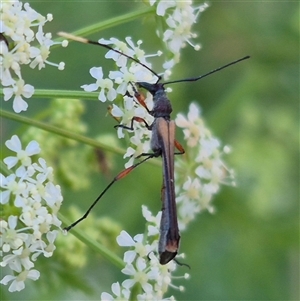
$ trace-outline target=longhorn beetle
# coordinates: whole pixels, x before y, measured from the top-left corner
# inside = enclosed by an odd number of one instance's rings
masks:
[[[162,214],[160,228],[160,237],[158,246],[158,250],[160,258],[160,264],[164,265],[173,259],[177,254],[179,246],[180,236],[178,227],[175,196],[174,177],[174,154],[182,154],[185,152],[182,146],[175,138],[175,122],[169,117],[172,111],[172,107],[165,90],[165,85],[175,83],[197,81],[211,74],[244,60],[248,59],[251,56],[246,56],[209,72],[203,75],[197,77],[177,80],[161,83],[162,77],[156,73],[146,65],[142,63],[138,60],[124,53],[105,44],[69,34],[61,31],[59,35],[66,38],[80,42],[97,45],[106,48],[126,57],[144,67],[157,77],[156,83],[139,82],[135,83],[137,86],[145,89],[151,93],[153,97],[154,106],[151,112],[146,106],[143,95],[139,93],[131,82],[134,92],[134,96],[141,105],[146,109],[148,113],[154,117],[153,123],[149,125],[143,118],[136,116],[132,118],[130,127],[121,124],[114,127],[116,128],[120,127],[126,129],[133,130],[133,122],[142,122],[148,130],[152,131],[151,145],[152,153],[143,153],[136,158],[145,157],[144,159],[120,172],[107,186],[92,204],[83,216],[69,226],[64,229],[68,231],[88,216],[91,210],[111,186],[118,180],[123,178],[139,165],[148,160],[154,157],[162,157],[163,165],[163,183],[161,192],[162,202]],[[177,153],[174,152],[177,148]]]

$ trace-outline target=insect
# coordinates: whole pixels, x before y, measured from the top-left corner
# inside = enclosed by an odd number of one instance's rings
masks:
[[[174,154],[182,154],[185,152],[182,146],[175,138],[175,123],[171,118],[172,107],[165,90],[165,85],[180,82],[188,82],[197,81],[211,74],[221,70],[227,67],[249,58],[249,55],[200,76],[192,78],[177,80],[161,83],[162,77],[149,68],[148,66],[120,51],[104,44],[62,32],[59,32],[60,36],[80,42],[97,45],[106,48],[126,57],[139,64],[148,70],[157,77],[156,83],[140,82],[135,83],[136,87],[143,88],[151,93],[153,97],[154,108],[150,111],[144,101],[143,95],[132,85],[135,99],[146,109],[148,113],[154,117],[153,124],[148,124],[142,117],[133,117],[130,126],[126,126],[121,124],[114,126],[129,130],[133,130],[133,123],[138,122],[143,123],[147,129],[152,131],[151,145],[152,153],[143,153],[136,158],[146,157],[122,171],[113,179],[92,204],[84,215],[65,229],[68,231],[88,216],[91,210],[113,184],[127,175],[134,169],[146,161],[154,157],[162,157],[163,173],[163,183],[161,191],[162,205],[162,214],[160,226],[160,236],[158,245],[159,261],[163,265],[174,259],[177,254],[179,247],[180,237],[177,219],[174,180]]]

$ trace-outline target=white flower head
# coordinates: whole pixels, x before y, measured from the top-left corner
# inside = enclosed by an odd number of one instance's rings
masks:
[[[90,73],[92,77],[96,79],[96,83],[81,86],[85,91],[90,92],[98,90],[100,87],[100,92],[98,98],[100,101],[105,102],[106,100],[113,101],[116,97],[117,94],[115,89],[113,89],[113,81],[107,78],[105,80],[103,77],[103,72],[101,67],[94,67],[90,69]]]
[[[117,282],[112,284],[111,289],[114,295],[114,296],[108,293],[104,292],[101,295],[101,301],[105,301],[122,300],[129,300],[130,295],[130,291],[119,284],[119,282]]]
[[[105,58],[114,60],[119,70],[117,71],[110,71],[108,78],[105,78],[101,67],[95,67],[91,68],[90,73],[96,82],[92,84],[82,86],[85,91],[93,91],[100,90],[99,100],[103,102],[108,101],[114,101],[118,95],[122,97],[132,88],[131,84],[133,83],[146,81],[155,83],[157,80],[157,76],[151,71],[151,64],[146,61],[145,53],[140,49],[141,41],[136,45],[132,42],[131,38],[127,36],[126,40],[127,44],[115,38],[111,38],[110,40],[100,39],[98,43],[110,46],[117,51],[109,50],[105,56]]]
[[[138,256],[143,258],[147,256],[152,250],[151,246],[148,244],[144,244],[144,236],[141,234],[136,235],[133,239],[126,231],[122,231],[118,237],[117,236],[117,241],[120,246],[127,247],[132,247],[135,249],[125,252],[124,256],[124,260],[127,264],[131,264],[137,255]]]
[[[12,282],[11,283],[8,290],[9,290],[9,292],[21,291],[22,290],[25,288],[25,283],[26,279],[30,279],[35,281],[39,278],[40,274],[40,272],[36,270],[32,269],[34,270],[25,270],[18,274],[17,276],[9,275],[4,276],[4,277],[0,282],[1,284],[6,285],[10,282]]]
[[[196,7],[194,6],[192,1],[178,1],[174,0],[166,1],[159,0],[157,1],[149,0],[151,6],[156,6],[156,12],[157,16],[161,19],[163,30],[157,32],[159,36],[163,39],[168,50],[173,54],[173,58],[175,62],[179,62],[180,51],[187,43],[192,46],[196,50],[200,50],[200,45],[193,45],[191,40],[196,37],[196,34],[192,32],[192,27],[196,22],[201,12],[203,12],[208,6],[207,2]]]
[[[17,113],[27,110],[28,105],[24,98],[30,98],[34,92],[34,88],[31,84],[26,84],[21,71],[23,65],[28,65],[32,68],[38,67],[38,69],[44,68],[46,64],[56,66],[59,70],[63,69],[64,63],[55,64],[49,61],[50,48],[54,43],[50,33],[44,33],[44,25],[52,20],[52,15],[48,14],[46,18],[30,7],[28,3],[23,4],[19,1],[4,1],[0,7],[1,20],[0,37],[0,71],[1,75],[0,82],[5,88],[3,89],[5,102],[13,97],[13,110]],[[11,45],[7,41],[12,41]],[[31,46],[34,45],[38,44],[38,46]],[[66,45],[65,41],[63,44]]]
[[[40,152],[40,148],[37,142],[35,141],[31,141],[25,149],[25,150],[22,149],[22,145],[18,137],[19,136],[13,135],[11,139],[6,141],[5,144],[9,150],[16,152],[16,156],[14,157],[11,156],[6,158],[2,161],[6,164],[8,169],[10,169],[16,165],[19,161],[21,161],[21,165],[26,166],[27,166],[31,165],[32,161],[31,160],[31,156],[39,153]]]
[[[133,238],[125,231],[121,231],[120,235],[117,237],[117,241],[120,246],[132,248],[131,250],[125,251],[124,258],[125,267],[122,271],[128,278],[120,284],[118,283],[113,284],[112,291],[116,297],[108,293],[102,293],[101,300],[127,300],[129,292],[135,285],[139,285],[143,292],[137,296],[137,300],[166,300],[162,298],[167,291],[169,286],[180,289],[172,283],[172,274],[178,265],[172,261],[165,265],[161,265],[157,257],[158,237],[160,223],[158,219],[161,215],[161,211],[155,218],[145,205],[142,208],[143,215],[146,219],[148,223],[157,228],[155,235],[149,230],[142,234],[136,234]]]
[[[5,214],[0,222],[0,246],[3,256],[0,266],[7,266],[15,275],[5,275],[0,283],[7,285],[10,281],[9,291],[19,291],[25,288],[25,279],[37,280],[39,277],[39,272],[34,269],[34,263],[41,254],[45,257],[51,257],[55,248],[54,243],[61,225],[61,221],[57,218],[57,213],[61,205],[63,199],[61,194],[60,187],[52,182],[53,176],[53,169],[47,166],[46,161],[40,158],[35,163],[33,156],[40,152],[40,147],[36,141],[31,141],[24,149],[18,136],[14,135],[11,139],[5,142],[6,147],[17,154],[17,155],[8,157],[3,160],[7,167],[12,173],[7,176],[0,174],[0,188],[1,186],[0,198]]]
[[[211,132],[207,129],[203,120],[200,115],[200,109],[196,104],[192,103],[189,108],[188,115],[178,114],[175,120],[177,126],[183,129],[184,139],[189,147],[188,152],[188,157],[181,156],[177,158],[175,172],[178,216],[179,226],[181,230],[185,229],[188,223],[195,218],[196,214],[202,210],[207,209],[213,213],[213,207],[211,203],[213,195],[218,192],[221,184],[233,185],[234,181],[233,172],[228,169],[223,161],[222,156],[227,152],[228,146],[222,151],[220,141],[216,138],[212,136]]]
[[[100,39],[99,43],[110,46],[117,51],[109,50],[105,57],[114,61],[118,68],[118,71],[110,71],[107,77],[101,67],[93,67],[89,70],[91,75],[95,80],[95,82],[81,86],[86,92],[99,91],[98,99],[102,102],[108,101],[113,102],[110,113],[114,118],[120,122],[121,127],[118,127],[117,133],[119,138],[125,138],[124,131],[133,130],[129,132],[131,146],[130,144],[124,157],[130,157],[125,166],[132,165],[134,158],[141,154],[150,152],[150,147],[151,131],[148,130],[147,126],[151,125],[154,117],[149,114],[153,106],[153,99],[150,93],[143,95],[139,92],[136,83],[143,82],[152,83],[156,83],[159,78],[157,74],[153,72],[151,64],[147,61],[147,57],[141,47],[142,42],[140,40],[135,44],[130,37],[126,37],[125,42],[120,41],[114,37],[109,40]]]

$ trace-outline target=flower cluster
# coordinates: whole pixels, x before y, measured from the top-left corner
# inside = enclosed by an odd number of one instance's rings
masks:
[[[202,118],[200,116],[200,109],[196,104],[192,103],[189,108],[189,111],[186,117],[182,114],[178,114],[175,120],[177,126],[183,129],[184,138],[188,147],[188,153],[176,159],[175,175],[177,191],[177,202],[179,226],[182,231],[189,222],[195,218],[195,215],[203,209],[207,209],[213,213],[213,208],[211,204],[212,196],[217,193],[221,184],[234,185],[234,178],[233,171],[228,169],[222,159],[222,155],[229,152],[229,147],[225,146],[221,151],[221,145],[218,139],[212,136],[211,132],[206,128]]]
[[[55,248],[54,243],[61,225],[61,221],[57,218],[57,214],[62,202],[62,197],[59,185],[53,185],[53,171],[42,158],[38,158],[38,163],[32,161],[32,156],[40,153],[40,147],[36,141],[31,141],[24,150],[18,137],[15,135],[4,144],[12,151],[16,152],[16,156],[9,156],[3,160],[11,174],[7,176],[0,174],[0,200],[3,210],[2,219],[0,222],[0,245],[2,257],[1,266],[9,268],[13,273],[12,275],[6,275],[0,282],[5,285],[11,282],[9,289],[10,292],[22,290],[25,286],[24,281],[27,279],[37,280],[40,274],[38,270],[34,269],[37,258],[42,254],[46,257],[51,257]]]
[[[30,98],[34,92],[34,88],[31,84],[26,84],[21,73],[21,65],[28,65],[32,68],[38,67],[38,69],[44,68],[46,64],[57,66],[60,71],[64,68],[64,63],[55,64],[47,60],[50,53],[50,47],[55,44],[50,33],[44,33],[43,28],[46,22],[52,21],[53,17],[50,13],[45,17],[36,12],[28,3],[23,4],[19,1],[5,1],[0,3],[0,63],[1,83],[5,88],[3,89],[5,102],[14,96],[13,105],[14,111],[18,113],[27,109],[28,105],[24,98]],[[61,45],[65,46],[68,44],[64,41]],[[37,42],[38,46],[32,46],[32,44]],[[32,30],[36,27],[36,31]]]
[[[172,279],[171,275],[176,270],[176,263],[172,261],[165,265],[161,265],[158,259],[155,255],[157,251],[158,242],[157,238],[159,233],[159,229],[161,213],[160,211],[157,216],[153,216],[146,206],[142,206],[142,213],[147,222],[148,225],[146,233],[136,235],[132,238],[126,231],[122,231],[120,235],[117,238],[118,244],[123,247],[130,247],[131,250],[124,252],[124,261],[126,265],[121,272],[129,277],[120,284],[118,282],[113,284],[111,288],[112,288],[113,295],[109,294],[105,292],[101,294],[101,300],[129,300],[132,287],[138,285],[141,292],[136,296],[138,300],[168,300],[162,298],[167,291],[169,286],[182,290],[182,287],[177,287],[171,283]],[[188,278],[187,274],[181,278]],[[170,298],[174,300],[171,296]]]
[[[114,60],[120,71],[110,71],[107,79],[101,67],[91,67],[90,74],[96,81],[91,84],[86,84],[81,87],[88,92],[100,90],[98,98],[101,102],[109,101],[114,101],[110,114],[120,122],[124,126],[130,127],[133,116],[138,117],[144,120],[150,125],[153,121],[153,117],[148,113],[146,108],[142,106],[133,96],[137,90],[133,83],[142,82],[156,83],[158,79],[156,73],[150,71],[152,65],[146,61],[147,57],[140,47],[142,42],[140,40],[136,46],[128,36],[126,39],[127,44],[114,38],[108,40],[100,39],[98,43],[109,45],[118,51],[122,52],[122,55],[110,49],[104,57]],[[145,129],[144,123],[133,122],[134,130],[131,134],[130,144],[123,158],[130,157],[129,162],[127,162],[126,167],[130,166],[136,156],[149,151],[150,147],[151,132]],[[148,109],[151,110],[153,103],[152,96],[148,93],[145,100]],[[122,127],[118,127],[118,137],[121,138],[125,137]],[[140,63],[134,61],[123,55],[124,54],[137,59]],[[118,102],[118,96],[122,99],[122,103]]]
[[[198,16],[202,12],[208,7],[207,3],[202,4],[197,7],[193,7],[192,4],[193,4],[191,0],[187,1],[181,1],[173,0],[167,1],[149,0],[151,6],[156,5],[156,11],[159,21],[162,25],[163,31],[157,30],[158,35],[161,37],[167,48],[172,54],[172,59],[165,64],[171,66],[172,66],[179,61],[181,48],[185,47],[186,43],[190,44],[196,50],[200,50],[200,45],[193,45],[191,39],[195,38],[197,35],[191,31],[192,27],[197,21]]]
[[[101,67],[93,67],[90,71],[91,76],[96,79],[96,83],[81,86],[87,92],[95,91],[100,89],[99,100],[103,102],[108,101],[114,101],[118,94],[122,96],[129,92],[130,83],[141,82],[151,82],[155,83],[157,80],[156,74],[150,71],[152,65],[146,61],[146,57],[144,52],[140,47],[143,42],[138,41],[136,46],[132,41],[130,37],[126,37],[127,44],[115,38],[111,38],[110,40],[101,39],[97,42],[101,44],[108,45],[116,50],[116,51],[110,50],[106,53],[105,58],[114,60],[119,70],[109,72],[108,78],[103,78],[104,75]],[[136,62],[127,57],[131,57],[139,61],[140,63]],[[115,51],[122,52],[119,53]]]

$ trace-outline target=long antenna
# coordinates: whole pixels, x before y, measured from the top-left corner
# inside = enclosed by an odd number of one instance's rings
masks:
[[[158,78],[157,83],[161,78],[161,76],[160,76],[150,68],[146,65],[140,62],[139,60],[132,57],[116,49],[115,49],[108,45],[101,43],[97,41],[90,40],[82,37],[76,36],[75,35],[64,32],[58,32],[57,34],[62,37],[82,43],[96,45],[96,46],[100,46],[113,51],[128,58],[144,67]]]
[[[221,70],[235,64],[239,62],[250,58],[250,56],[246,56],[244,57],[227,64],[223,66],[213,70],[205,74],[194,78],[191,78],[176,80],[163,83],[161,84],[163,85],[176,83],[183,82],[188,82],[197,81],[205,77]]]
[[[101,43],[97,41],[90,40],[82,37],[76,36],[72,34],[64,32],[58,32],[58,35],[67,39],[73,40],[78,42],[100,46],[113,51],[128,58],[144,67],[158,78],[157,83],[161,80],[162,77],[160,76],[154,71],[146,65],[142,63],[137,59],[126,54],[116,49],[115,49],[108,45]],[[169,84],[177,83],[182,82],[190,82],[197,81],[205,77],[221,70],[237,63],[250,58],[250,56],[246,56],[242,58],[241,58],[209,72],[203,75],[197,77],[184,79],[176,80],[163,83],[162,84],[163,86]]]

